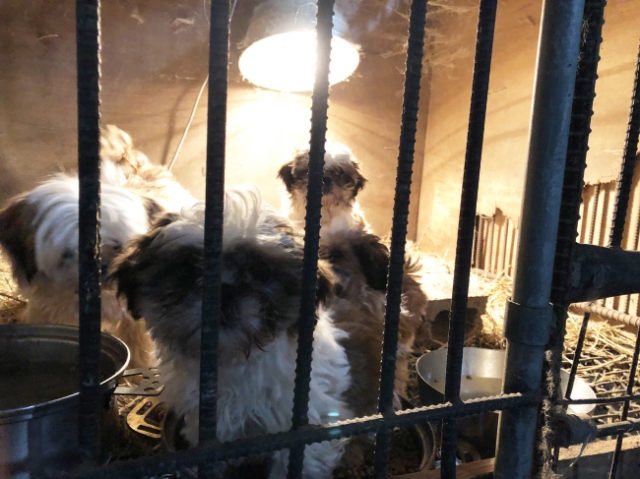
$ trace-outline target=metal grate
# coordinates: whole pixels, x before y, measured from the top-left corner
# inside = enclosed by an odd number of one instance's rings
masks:
[[[88,463],[71,477],[106,478],[142,477],[199,465],[200,477],[207,477],[214,462],[286,448],[290,449],[289,479],[301,478],[305,444],[376,432],[376,477],[386,477],[390,428],[421,422],[444,420],[442,478],[456,477],[456,419],[488,411],[503,410],[496,477],[529,478],[533,454],[532,441],[509,443],[510,427],[532,437],[535,426],[531,413],[539,404],[540,365],[515,382],[508,377],[503,396],[466,401],[460,400],[460,377],[470,269],[472,264],[498,271],[512,265],[520,233],[508,220],[476,218],[476,204],[497,0],[481,0],[456,259],[447,368],[445,404],[395,413],[390,405],[394,378],[404,254],[420,84],[427,0],[412,1],[393,224],[378,415],[322,426],[309,426],[307,417],[314,322],[315,287],[320,223],[321,185],[328,104],[328,69],[334,0],[318,0],[318,66],[313,94],[309,187],[305,233],[303,282],[292,430],[285,432],[223,444],[216,444],[216,357],[220,311],[220,274],[224,180],[226,104],[229,26],[228,0],[212,0],[210,46],[205,239],[205,279],[202,332],[201,381],[199,448],[100,467],[95,465],[99,449],[98,396],[97,391],[100,311],[99,284],[99,236],[100,0],[77,0],[78,96],[80,191],[81,374],[80,443]],[[600,29],[589,29],[580,57],[585,69],[576,73],[584,0],[561,2],[545,2],[541,38],[533,127],[536,134],[544,134],[541,117],[561,141],[569,138],[568,114],[572,103],[565,98],[576,80],[571,134],[580,136],[578,156],[586,149],[590,113]],[[507,371],[522,371],[520,359],[532,350],[522,318],[510,313],[525,305],[528,296],[520,294],[525,300],[509,309]],[[523,238],[544,243],[540,251],[555,247],[555,235],[540,229],[532,209],[523,216]],[[604,1],[588,0],[584,15],[592,25],[601,26]],[[559,196],[553,210],[544,219],[557,225],[559,219],[571,218],[572,210],[561,209]],[[536,153],[535,133],[529,158],[533,170],[559,164],[544,164],[545,156]],[[627,151],[637,142],[637,84],[634,103],[636,115],[630,124]],[[575,177],[565,175],[565,193],[570,197],[568,178],[581,181],[583,162],[569,163]],[[617,433],[637,427],[637,423],[623,419],[619,425],[605,433]],[[632,158],[627,155],[620,185],[629,184]],[[546,66],[572,65],[559,80]],[[563,100],[550,105],[543,102],[548,91],[564,95]],[[622,186],[618,195],[619,212],[628,200],[627,186]],[[533,256],[521,248],[518,261],[526,268]],[[551,289],[552,263],[541,271]],[[561,233],[570,238],[577,226],[569,222]],[[519,457],[519,465],[504,457],[515,448]],[[548,305],[549,292],[540,291],[536,298]],[[618,215],[614,243],[625,223]],[[535,343],[535,355],[542,363],[543,347]],[[566,46],[559,54],[550,42]],[[537,207],[527,197],[524,209]],[[550,337],[542,335],[543,346]],[[560,299],[558,308],[567,309]],[[505,255],[497,253],[502,245]]]

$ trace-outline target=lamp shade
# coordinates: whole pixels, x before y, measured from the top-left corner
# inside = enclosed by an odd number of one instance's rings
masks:
[[[309,91],[313,89],[317,59],[316,52],[316,36],[315,27],[317,6],[313,3],[304,3],[304,0],[273,0],[258,7],[254,13],[246,36],[241,45],[244,49],[239,60],[239,69],[245,79],[257,86],[273,90],[295,92]],[[331,52],[329,83],[334,84],[346,80],[357,68],[360,58],[358,47],[344,37],[346,30],[346,24],[337,12],[333,18],[334,24]]]

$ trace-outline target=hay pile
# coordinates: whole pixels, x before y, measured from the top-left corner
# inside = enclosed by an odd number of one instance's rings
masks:
[[[26,305],[25,301],[20,298],[17,292],[17,288],[13,280],[11,271],[11,267],[8,261],[0,255],[0,324],[3,324],[17,321],[20,313]]]

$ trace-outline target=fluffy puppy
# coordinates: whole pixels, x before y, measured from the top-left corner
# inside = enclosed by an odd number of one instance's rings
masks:
[[[321,225],[323,232],[347,228],[358,228],[370,232],[370,227],[356,199],[357,195],[365,185],[367,181],[360,171],[360,166],[348,147],[339,143],[326,142],[323,184],[322,211]],[[306,213],[306,204],[309,162],[309,147],[305,149],[297,149],[292,160],[282,166],[277,175],[284,183],[286,190],[283,200],[283,215],[287,215],[298,226],[303,226]]]
[[[0,246],[7,254],[12,263],[14,275],[21,295],[27,299],[24,321],[32,323],[72,325],[79,324],[78,301],[78,223],[79,182],[77,177],[60,175],[50,179],[31,191],[13,198],[0,210]],[[153,217],[160,212],[160,207],[154,200],[137,195],[125,189],[103,185],[101,192],[101,227],[103,274],[107,273],[112,260],[132,236],[146,232]],[[113,289],[102,287],[102,328],[115,334],[126,342],[132,351],[132,367],[151,364],[153,346],[142,324],[133,322],[120,305]]]
[[[389,258],[389,251],[377,236],[357,229],[335,231],[324,236],[318,256],[330,263],[342,286],[337,296],[347,299],[350,304],[360,304],[362,308],[368,310],[374,318],[384,316],[386,309],[386,292]],[[401,301],[398,352],[396,376],[396,390],[401,392],[405,390],[405,385],[408,378],[408,364],[417,331],[426,313],[427,297],[412,276],[405,271]],[[375,332],[381,337],[383,325],[374,321]]]
[[[225,199],[220,336],[218,355],[218,440],[228,441],[288,430],[291,424],[303,251],[301,242],[288,221],[262,202],[256,189],[229,190]],[[165,381],[164,400],[180,415],[184,414],[186,426],[183,433],[190,444],[197,445],[199,389],[199,373],[203,264],[203,205],[189,211],[165,216],[146,234],[130,242],[124,254],[116,260],[112,275],[133,317],[144,317],[158,348],[161,372]],[[338,280],[323,260],[319,263],[317,319],[314,335],[309,418],[311,424],[325,424],[375,412],[383,317],[350,303],[347,298],[334,297],[332,292]],[[306,446],[303,477],[311,479],[329,478],[342,456],[347,441],[336,440]],[[288,452],[280,451],[273,455],[268,468],[261,477],[285,478]],[[350,337],[350,331],[357,331],[356,322],[379,335],[368,334],[366,338]]]
[[[152,198],[167,211],[179,212],[183,208],[190,208],[199,201],[180,184],[166,167],[152,164],[143,153],[135,149],[130,135],[114,125],[105,125],[101,131],[101,181],[105,184],[124,187],[138,193]]]
[[[373,276],[368,275],[367,279],[376,281],[368,285],[379,291],[385,291],[389,252],[387,246],[390,242],[390,237],[384,240],[372,235],[372,231],[356,199],[357,193],[363,189],[368,180],[361,174],[359,164],[347,147],[340,144],[327,142],[324,169],[321,229],[322,233],[321,245],[331,238],[331,247],[337,252],[343,247],[352,249],[350,255],[352,260],[356,257],[364,261],[366,255],[370,255],[369,267],[379,273]],[[284,183],[287,191],[283,203],[283,214],[287,214],[299,226],[304,225],[308,179],[309,148],[297,150],[294,159],[281,167],[278,176]],[[420,286],[421,266],[412,245],[408,243],[405,258],[405,273],[403,279],[403,303],[407,320],[417,328],[424,319],[427,309],[427,298]],[[355,260],[342,265],[342,269],[355,266]],[[365,263],[361,262],[358,268],[361,274]],[[350,246],[340,245],[341,240],[346,241]],[[412,340],[403,344],[414,344]]]

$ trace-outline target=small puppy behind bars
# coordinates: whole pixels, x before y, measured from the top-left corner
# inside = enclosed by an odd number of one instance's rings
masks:
[[[297,326],[300,304],[303,250],[301,239],[288,220],[263,203],[257,190],[245,188],[227,191],[225,200],[222,269],[220,335],[218,355],[218,440],[229,441],[288,430],[291,425],[297,344]],[[115,261],[112,276],[133,317],[145,319],[158,348],[161,372],[165,382],[164,399],[185,421],[184,436],[192,446],[197,444],[200,364],[200,333],[202,308],[204,239],[203,226],[204,204],[189,211],[166,215],[146,234],[130,242],[124,254]],[[376,412],[381,345],[384,318],[379,309],[364,307],[360,298],[354,302],[348,295],[333,294],[343,288],[368,289],[354,277],[349,285],[333,272],[331,265],[321,259],[319,265],[309,416],[310,424],[326,424]],[[347,440],[335,440],[306,446],[303,477],[311,479],[328,479],[342,458]],[[279,451],[272,455],[261,477],[286,478],[288,451]],[[401,394],[402,383],[398,383],[396,397]]]
[[[20,293],[28,301],[23,320],[30,323],[71,325],[76,327],[79,323],[78,300],[78,256],[79,186],[78,178],[64,175],[58,175],[46,181],[33,190],[10,199],[0,211],[0,246],[12,263],[13,274]],[[161,211],[160,206],[152,199],[140,196],[122,188],[104,185],[101,189],[101,210],[102,271],[105,278],[112,260],[131,237],[146,232],[153,217]],[[102,286],[102,328],[116,335],[128,345],[132,355],[131,364],[134,368],[153,363],[153,345],[142,324],[133,322],[118,302],[114,290]]]
[[[351,266],[351,274],[362,274],[362,266],[370,272],[377,271],[376,275],[365,275],[370,287],[376,291],[384,293],[386,288],[390,238],[382,240],[374,235],[356,198],[368,181],[363,175],[359,164],[348,147],[338,143],[327,142],[325,156],[321,217],[321,244],[326,245],[325,253],[333,258],[340,256],[340,268],[344,271]],[[288,216],[298,226],[304,226],[308,180],[309,158],[309,148],[296,150],[293,159],[281,167],[278,176],[287,188],[283,203],[283,214]],[[415,331],[426,317],[428,298],[420,286],[421,270],[419,256],[411,243],[407,243],[403,280],[403,311]],[[410,349],[413,344],[413,338],[402,343]],[[352,261],[347,262],[346,257],[351,257]],[[362,261],[358,266],[356,259]]]
[[[371,232],[371,228],[364,215],[356,198],[358,194],[364,187],[367,181],[360,171],[360,166],[349,148],[342,144],[333,142],[327,142],[325,147],[324,166],[321,227],[324,233],[347,228],[356,228]],[[309,159],[309,147],[295,150],[293,159],[282,166],[277,175],[283,182],[287,192],[283,197],[283,215],[287,216],[299,227],[303,227],[306,213],[306,202],[308,181]]]

